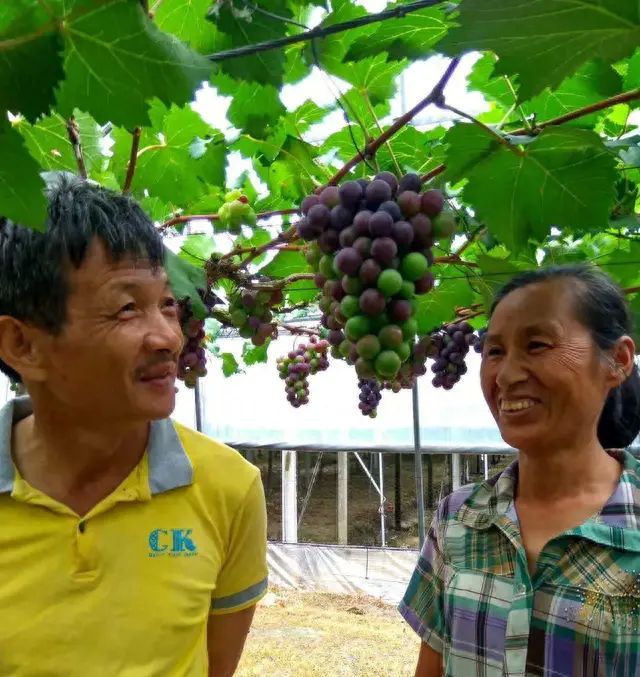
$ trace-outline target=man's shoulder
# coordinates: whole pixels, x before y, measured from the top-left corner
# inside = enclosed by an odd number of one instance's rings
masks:
[[[203,483],[233,487],[238,491],[247,490],[259,475],[260,471],[257,467],[245,459],[238,451],[227,445],[194,430],[173,420],[173,424],[184,449],[194,469],[194,480],[198,483]]]

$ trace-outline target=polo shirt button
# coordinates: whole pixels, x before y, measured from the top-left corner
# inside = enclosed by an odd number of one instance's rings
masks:
[[[78,528],[81,534],[85,532],[85,527],[86,523],[84,521],[80,521],[82,522],[79,522]]]

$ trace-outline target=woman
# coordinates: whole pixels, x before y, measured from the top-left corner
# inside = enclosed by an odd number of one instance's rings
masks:
[[[521,275],[502,288],[492,308],[482,356],[481,377],[482,390],[505,442],[519,450],[517,461],[491,480],[459,489],[440,503],[400,611],[422,640],[416,677],[509,677],[537,675],[548,677],[640,677],[640,463],[626,450],[640,430],[640,379],[635,363],[629,311],[622,293],[607,276],[590,266],[550,267]]]

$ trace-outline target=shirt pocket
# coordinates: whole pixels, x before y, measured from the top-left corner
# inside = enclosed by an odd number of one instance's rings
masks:
[[[502,677],[504,664],[505,642],[508,615],[514,600],[514,579],[493,574],[469,570],[455,570],[447,582],[444,598],[444,608],[448,638],[447,646],[444,657],[447,675],[476,674],[476,666],[485,668],[481,673],[487,677]]]

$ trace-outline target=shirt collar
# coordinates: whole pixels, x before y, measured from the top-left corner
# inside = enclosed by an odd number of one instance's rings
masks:
[[[616,489],[598,514],[573,531],[577,535],[592,537],[599,542],[603,540],[612,545],[617,542],[616,533],[621,530],[630,531],[640,540],[640,462],[627,450],[609,450],[610,454],[622,463],[623,469]],[[518,475],[518,461],[516,460],[496,476],[479,484],[462,504],[455,517],[466,526],[481,529],[488,528],[503,516],[516,520],[514,498]],[[624,538],[629,539],[632,534],[626,534]]]
[[[162,493],[173,489],[191,484],[193,477],[193,467],[172,422],[169,418],[151,422],[151,426],[147,450],[149,473],[149,488],[152,495]],[[13,490],[15,473],[11,452],[11,442],[13,425],[33,412],[31,401],[26,397],[20,397],[8,401],[0,410],[0,493],[9,493]]]

